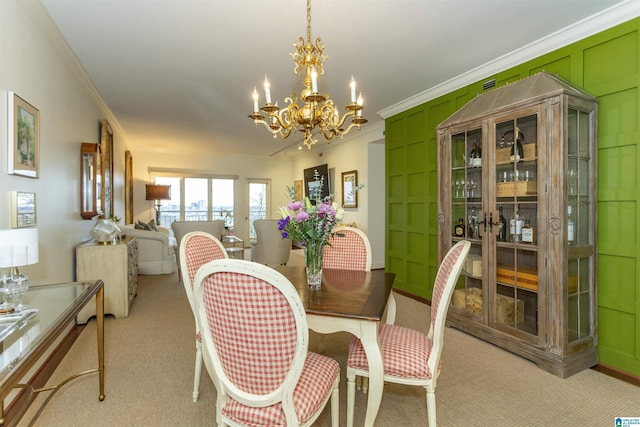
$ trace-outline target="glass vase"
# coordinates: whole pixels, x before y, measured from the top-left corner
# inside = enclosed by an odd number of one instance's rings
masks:
[[[305,253],[305,260],[307,279],[308,286],[313,289],[316,290],[320,289],[322,278],[322,273],[324,249],[324,245],[320,244],[315,245],[311,244],[307,244],[304,249]]]

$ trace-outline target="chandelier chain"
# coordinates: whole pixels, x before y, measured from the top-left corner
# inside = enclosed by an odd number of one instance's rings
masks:
[[[310,43],[311,39],[311,0],[307,0],[307,39]]]

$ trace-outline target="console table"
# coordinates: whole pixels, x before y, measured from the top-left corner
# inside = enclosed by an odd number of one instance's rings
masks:
[[[128,317],[130,307],[137,293],[138,260],[137,249],[137,240],[133,237],[127,237],[118,242],[111,244],[103,244],[92,241],[76,246],[76,280],[103,280],[105,289],[105,312],[113,315],[117,318]],[[93,305],[88,305],[78,314],[77,323],[84,324],[92,316],[96,314]]]
[[[35,421],[46,405],[60,387],[76,377],[97,372],[99,377],[99,389],[98,398],[101,402],[105,398],[104,387],[104,289],[102,280],[51,285],[32,286],[25,295],[24,300],[31,308],[22,312],[14,313],[0,317],[0,426],[14,426],[35,398],[36,394],[46,391],[51,392],[34,416]],[[35,388],[28,383],[30,374],[38,362],[52,349],[74,321],[75,317],[82,308],[94,299],[96,312],[98,367],[74,375],[54,386]],[[20,388],[27,390],[26,396],[9,397],[14,390]],[[11,419],[5,417],[8,412],[12,413]],[[10,409],[5,412],[5,403]],[[17,409],[9,407],[15,405]]]

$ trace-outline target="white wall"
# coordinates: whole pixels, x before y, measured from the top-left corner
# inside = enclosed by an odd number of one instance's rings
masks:
[[[24,268],[34,284],[63,282],[72,280],[74,276],[74,246],[90,237],[88,232],[94,222],[82,220],[80,216],[79,182],[80,166],[80,146],[82,142],[99,142],[99,121],[106,116],[101,112],[83,84],[63,60],[46,32],[47,25],[27,1],[1,0],[0,5],[0,229],[11,228],[10,195],[12,191],[34,192],[36,196],[37,212],[37,227],[39,231],[39,264]],[[7,174],[7,128],[7,91],[13,91],[38,109],[40,116],[40,152],[39,179]]]
[[[385,185],[384,174],[384,145],[380,142],[384,140],[382,125],[358,131],[352,131],[344,140],[332,141],[328,146],[321,137],[312,150],[303,149],[301,154],[294,158],[293,167],[293,180],[302,180],[304,169],[327,163],[329,170],[334,169],[334,198],[336,202],[342,203],[341,173],[356,170],[358,174],[358,183],[366,186],[358,192],[358,208],[345,209],[345,216],[343,222],[348,223],[355,222],[358,228],[362,230],[368,235],[372,248],[372,268],[380,268],[384,267],[385,242],[384,237],[385,221],[384,210]]]

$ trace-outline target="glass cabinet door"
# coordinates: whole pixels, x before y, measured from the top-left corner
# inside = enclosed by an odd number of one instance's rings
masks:
[[[593,280],[593,244],[590,232],[592,219],[590,214],[593,209],[590,190],[591,170],[590,139],[590,114],[576,109],[569,109],[567,123],[567,171],[566,175],[567,209],[567,222],[568,272],[567,285],[568,307],[568,343],[591,335],[591,307],[592,291],[589,285]]]
[[[498,217],[491,221],[496,230],[490,238],[495,239],[495,288],[492,294],[492,310],[490,324],[510,330],[517,330],[534,337],[538,335],[538,237],[536,232],[538,225],[538,165],[537,146],[538,118],[536,114],[495,123],[495,211]]]
[[[483,135],[481,128],[454,134],[451,137],[451,182],[452,186],[451,215],[452,228],[451,232],[453,245],[458,241],[465,239],[471,241],[472,245],[466,263],[465,274],[461,275],[452,299],[452,305],[463,310],[470,316],[483,316],[483,285],[482,242],[485,231],[481,219],[483,204],[483,170],[485,166],[482,148]]]

